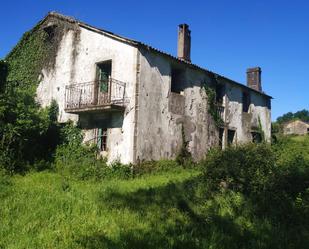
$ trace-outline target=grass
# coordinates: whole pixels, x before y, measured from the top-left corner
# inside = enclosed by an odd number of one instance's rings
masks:
[[[136,234],[137,238],[131,238],[137,240],[141,236],[154,228],[152,223],[158,218],[175,212],[175,207],[167,205],[166,209],[162,209],[161,204],[165,201],[171,203],[172,198],[177,192],[177,186],[196,177],[200,173],[193,170],[184,170],[177,172],[166,172],[162,175],[158,174],[131,180],[114,180],[104,181],[99,183],[64,179],[58,174],[45,172],[39,173],[32,173],[25,176],[13,176],[10,194],[2,199],[0,205],[0,217],[1,221],[0,232],[0,245],[4,248],[99,248],[95,245],[109,247],[111,242],[118,243],[115,248],[127,248],[125,244],[122,245],[124,233]],[[186,219],[185,215],[178,214],[180,219]],[[155,195],[158,190],[163,195]],[[162,227],[163,223],[158,225]]]
[[[228,192],[205,198],[205,194],[199,180],[200,172],[193,170],[179,170],[175,175],[175,171],[152,175],[130,180],[108,180],[101,183],[69,180],[65,180],[58,174],[45,172],[13,177],[10,194],[1,200],[0,209],[1,224],[0,229],[0,248],[133,248],[264,248],[295,248],[290,246],[292,242],[298,245],[303,242],[294,240],[295,231],[284,227],[277,227],[268,219],[252,215],[250,205],[240,193]]]
[[[220,193],[208,193],[200,169],[183,169],[179,168],[152,174],[146,174],[133,179],[124,180],[114,179],[99,181],[85,181],[66,178],[56,173],[49,172],[31,173],[24,176],[15,175],[8,181],[0,179],[0,248],[12,249],[27,248],[85,248],[89,249],[100,248],[145,248],[149,249],[166,248],[188,249],[193,248],[230,249],[248,248],[252,249],[259,248],[309,248],[309,235],[307,221],[300,224],[285,222],[285,217],[279,222],[266,214],[255,212],[256,205],[241,193],[223,189]],[[285,154],[292,150],[309,155],[308,146],[309,142],[308,138],[292,138],[289,146],[289,150],[280,154]]]

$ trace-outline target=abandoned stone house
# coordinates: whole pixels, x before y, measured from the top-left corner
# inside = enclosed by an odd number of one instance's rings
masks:
[[[286,135],[305,135],[309,134],[309,125],[308,123],[301,120],[293,120],[289,122],[288,122],[283,125],[283,134]]]
[[[140,160],[156,160],[164,158],[175,158],[186,139],[187,148],[196,160],[202,159],[211,147],[261,140],[263,134],[266,140],[271,140],[271,97],[262,92],[261,79],[261,71],[259,67],[247,69],[247,86],[190,63],[191,36],[188,24],[179,25],[178,34],[178,56],[175,57],[138,41],[128,39],[51,11],[38,25],[39,28],[47,33],[51,43],[55,41],[56,54],[54,64],[52,68],[42,70],[37,91],[37,100],[43,106],[47,106],[55,99],[59,106],[58,122],[66,122],[72,120],[79,123],[85,134],[84,142],[96,143],[104,156],[110,161],[119,160],[123,163],[134,163]],[[215,110],[210,111],[209,97],[205,89],[215,89]],[[221,122],[216,122],[215,115],[220,117]],[[57,39],[52,38],[58,33]]]

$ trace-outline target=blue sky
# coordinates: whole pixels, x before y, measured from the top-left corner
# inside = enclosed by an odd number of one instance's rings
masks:
[[[139,40],[172,54],[176,55],[177,42],[177,25],[181,23],[188,23],[192,32],[192,62],[242,83],[246,81],[246,67],[260,66],[262,70],[262,78],[263,90],[274,98],[272,105],[272,120],[289,111],[297,111],[305,108],[309,110],[309,1],[303,0],[249,0],[177,1],[138,1],[60,0],[11,0],[1,2],[0,29],[0,58],[4,57],[18,41],[24,32],[32,28],[49,11],[53,10],[76,18],[93,25],[133,39]]]

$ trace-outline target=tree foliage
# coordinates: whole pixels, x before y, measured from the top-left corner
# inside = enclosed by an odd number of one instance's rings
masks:
[[[277,118],[277,122],[280,124],[284,123],[289,121],[298,119],[307,122],[309,122],[309,111],[305,109],[298,111],[294,113],[293,112],[289,112]]]
[[[11,173],[14,172],[22,172],[28,169],[30,164],[34,164],[37,160],[47,159],[49,154],[54,150],[57,143],[60,126],[56,123],[57,109],[56,103],[52,103],[51,108],[42,109],[35,99],[36,95],[36,90],[45,59],[50,55],[50,49],[51,44],[46,42],[46,34],[36,26],[34,29],[26,33],[21,40],[9,54],[4,61],[0,61],[0,167]]]

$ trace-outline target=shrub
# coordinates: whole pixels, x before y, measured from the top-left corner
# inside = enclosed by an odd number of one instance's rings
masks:
[[[115,161],[108,165],[105,164],[103,172],[102,178],[106,179],[110,179],[114,178],[119,179],[128,179],[133,177],[132,171],[130,166],[128,165],[122,164],[118,161]]]
[[[251,202],[256,215],[267,216],[281,223],[301,225],[304,217],[308,217],[309,211],[309,161],[306,156],[307,151],[303,148],[308,148],[308,144],[295,143],[289,138],[279,139],[276,145],[261,144],[257,145],[253,144],[236,147],[230,147],[223,151],[219,150],[213,150],[208,154],[206,159],[203,163],[204,169],[204,180],[208,187],[208,192],[212,194],[226,189],[242,193]]]
[[[188,150],[188,143],[189,143],[186,139],[185,132],[183,124],[181,127],[182,141],[182,145],[179,152],[178,153],[176,157],[176,162],[184,167],[190,167],[194,164],[193,161],[191,153]]]
[[[55,156],[55,167],[57,171],[64,175],[72,176],[79,179],[100,178],[101,174],[99,167],[103,164],[102,160],[97,160],[96,156],[97,152],[96,147],[88,147],[85,145],[73,143],[66,143],[62,145],[58,146]]]
[[[275,158],[272,152],[270,145],[264,144],[254,145],[256,144],[250,144],[248,145],[244,145],[237,147],[229,147],[224,151],[217,149],[211,150],[206,159],[203,163],[205,167],[205,177],[210,189],[217,190],[223,187],[248,195],[260,195],[268,190],[274,177],[275,167]]]
[[[120,162],[116,161],[108,165],[106,159],[98,157],[98,150],[96,145],[88,145],[82,144],[83,137],[82,132],[79,128],[75,126],[71,123],[68,123],[62,130],[62,136],[63,144],[59,145],[56,151],[55,158],[55,167],[58,172],[65,176],[70,176],[78,179],[85,180],[91,179],[96,180],[108,179],[113,178],[128,178],[132,175],[130,167],[127,165],[122,165]]]

